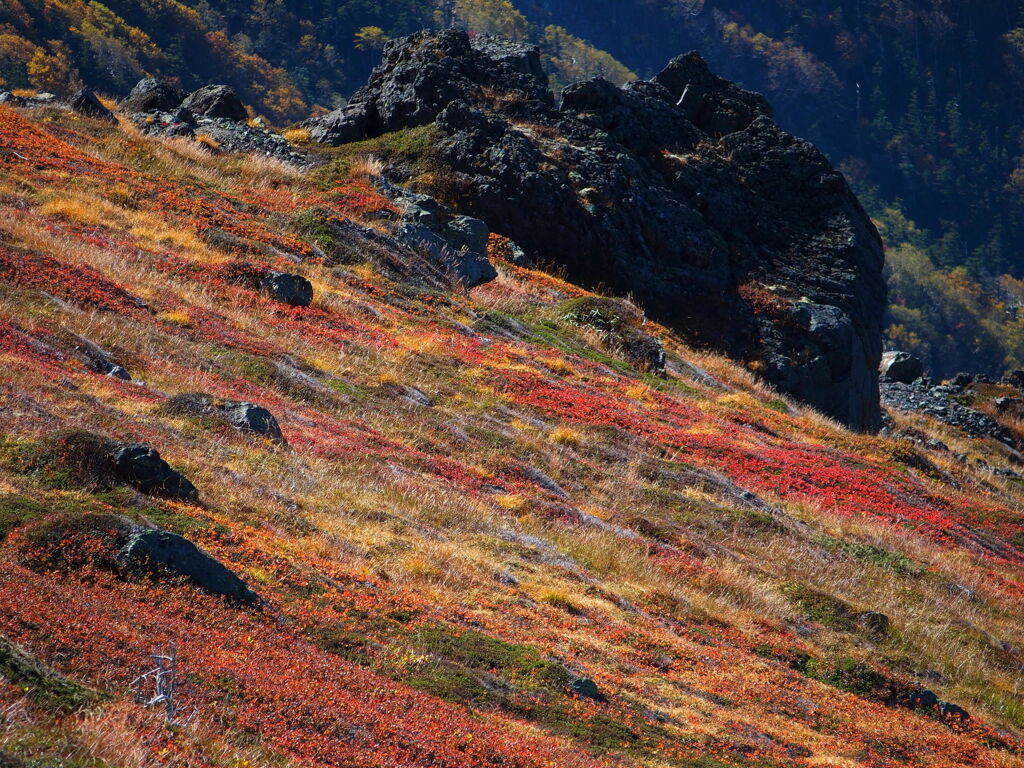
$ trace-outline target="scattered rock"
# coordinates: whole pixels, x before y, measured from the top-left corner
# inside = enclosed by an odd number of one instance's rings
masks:
[[[380,390],[386,396],[397,399],[407,404],[422,407],[433,407],[433,402],[429,396],[414,387],[393,382],[386,382],[381,385]]]
[[[179,107],[184,99],[184,93],[165,81],[150,77],[139,81],[126,98],[120,104],[122,110],[135,113],[156,112],[172,112]]]
[[[313,301],[313,288],[311,283],[305,278],[295,274],[273,271],[263,280],[261,287],[271,299],[296,307],[308,307]]]
[[[1021,391],[1024,391],[1024,370],[1015,370],[1008,373],[1003,377],[1002,381],[1016,388]]]
[[[141,529],[132,535],[128,542],[118,554],[118,561],[127,571],[186,578],[188,582],[211,595],[223,597],[234,603],[250,606],[259,606],[262,602],[261,598],[249,589],[241,579],[217,560],[197,548],[193,543],[181,536],[167,531],[147,529]]]
[[[502,571],[495,574],[495,580],[501,585],[513,587],[520,585],[520,580],[512,574],[506,571]]]
[[[113,451],[112,459],[115,472],[120,480],[146,494],[183,501],[194,502],[198,500],[198,491],[191,482],[180,473],[170,467],[161,457],[158,451],[152,447],[144,444],[122,444]]]
[[[894,351],[883,354],[880,366],[880,374],[886,381],[910,384],[924,375],[923,365],[919,359],[908,353],[899,351]]]
[[[953,726],[964,724],[971,718],[970,714],[960,706],[943,701],[933,692],[927,689],[919,689],[903,695],[895,702],[899,705],[912,709],[926,710]]]
[[[601,703],[606,703],[608,700],[607,696],[601,692],[596,684],[592,679],[584,677],[571,677],[568,682],[568,686],[573,693],[582,698],[586,698]]]
[[[89,339],[74,333],[68,332],[60,335],[60,340],[68,351],[94,372],[124,380],[131,380],[130,376],[124,367],[113,360],[110,353]]]
[[[961,393],[959,389],[943,385],[933,385],[921,377],[910,383],[882,381],[880,387],[882,401],[886,406],[905,412],[918,412],[932,417],[942,422],[961,429],[974,438],[993,438],[1011,449],[1014,444],[1013,436],[990,416],[958,403],[955,398]]]
[[[116,119],[112,112],[105,106],[100,101],[95,94],[90,88],[86,87],[76,92],[71,98],[69,102],[70,108],[75,112],[86,116],[104,120],[109,122],[116,123]]]
[[[146,135],[170,137],[201,138],[208,149],[214,151],[253,153],[277,158],[298,165],[307,163],[306,154],[296,150],[282,135],[270,131],[261,125],[248,125],[246,109],[233,90],[226,86],[207,86],[196,91],[183,100],[180,93],[167,83],[146,77],[122,103],[122,108],[135,125]]]
[[[562,498],[568,498],[569,494],[557,483],[545,473],[538,469],[527,465],[522,465],[518,471],[524,478],[542,488]]]
[[[275,441],[284,442],[284,438],[277,420],[271,412],[262,406],[249,402],[218,398],[202,393],[182,393],[171,398],[161,406],[161,410],[167,414],[200,418],[212,416],[221,419],[237,430],[262,436]]]
[[[180,104],[194,115],[215,118],[222,118],[242,123],[248,119],[248,111],[241,100],[230,86],[222,85],[209,85],[201,88],[188,95]]]
[[[877,636],[885,636],[888,632],[890,624],[890,620],[888,616],[882,613],[874,611],[869,611],[858,614],[856,621],[870,633]]]

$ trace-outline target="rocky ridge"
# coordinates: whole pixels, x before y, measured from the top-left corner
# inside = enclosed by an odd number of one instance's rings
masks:
[[[548,88],[537,48],[451,31],[418,34],[388,43],[382,63],[347,106],[304,124],[315,141],[336,145],[432,124],[437,132],[433,160],[445,169],[444,183],[428,190],[461,213],[484,220],[491,229],[514,240],[532,258],[563,266],[572,280],[635,296],[653,318],[670,325],[690,341],[743,359],[775,386],[857,430],[872,431],[880,426],[877,377],[885,296],[881,239],[844,180],[817,149],[778,128],[766,100],[715,76],[695,52],[675,59],[651,81],[636,81],[620,89],[599,78],[567,87],[558,106]]]

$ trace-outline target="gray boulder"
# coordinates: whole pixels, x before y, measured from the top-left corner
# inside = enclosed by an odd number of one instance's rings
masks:
[[[363,139],[372,132],[377,113],[371,104],[351,104],[335,110],[324,116],[305,121],[302,125],[310,131],[310,137],[313,141],[331,146],[335,146]]]
[[[116,123],[116,119],[112,112],[105,106],[100,101],[93,91],[89,87],[84,87],[75,93],[69,101],[69,105],[73,111],[79,114],[90,117],[104,120],[112,123]]]
[[[248,118],[247,109],[241,100],[230,86],[222,85],[210,85],[196,90],[184,99],[182,105],[195,115],[213,118],[221,118],[238,122],[245,122]]]
[[[571,691],[582,698],[586,698],[600,703],[604,703],[608,701],[607,697],[604,693],[600,691],[596,684],[592,679],[584,677],[571,677],[568,682],[568,686]]]
[[[305,277],[289,273],[273,271],[262,283],[262,290],[274,300],[296,307],[308,307],[313,301],[313,286]]]
[[[114,451],[111,457],[116,475],[118,479],[144,493],[182,501],[193,502],[198,501],[198,492],[194,485],[180,473],[170,467],[155,448],[144,444],[120,444]]]
[[[222,420],[237,430],[262,436],[277,441],[284,441],[280,426],[272,413],[262,406],[249,402],[216,398],[208,394],[200,393],[181,393],[170,398],[159,408],[164,414],[194,418],[214,417]]]
[[[142,113],[155,111],[170,113],[177,109],[184,99],[184,94],[179,90],[165,81],[150,77],[139,81],[129,94],[121,103],[121,108],[127,112]]]
[[[490,232],[485,222],[479,219],[466,216],[455,216],[445,227],[446,238],[449,244],[458,249],[481,255],[486,255],[488,239]]]
[[[497,273],[485,254],[461,250],[431,228],[418,222],[417,218],[427,218],[414,215],[412,220],[403,221],[395,233],[395,238],[401,243],[424,255],[431,261],[454,276],[468,289],[489,282],[497,277]]]
[[[225,598],[234,603],[254,607],[262,604],[261,598],[246,586],[240,578],[218,561],[198,548],[193,543],[181,536],[167,531],[146,529],[136,531],[117,555],[118,563],[128,571],[159,576],[180,577],[208,594]]]
[[[894,382],[901,384],[911,384],[925,375],[925,368],[921,361],[908,352],[886,352],[882,357],[882,363],[879,367],[879,373],[885,381]]]
[[[891,351],[883,354],[879,370],[880,376],[887,382],[910,384],[924,375],[923,363],[917,358],[909,353],[899,351]]]
[[[275,441],[284,441],[283,435],[276,419],[270,411],[263,407],[249,402],[237,402],[231,401],[223,404],[219,410],[229,424],[237,430],[263,436]]]

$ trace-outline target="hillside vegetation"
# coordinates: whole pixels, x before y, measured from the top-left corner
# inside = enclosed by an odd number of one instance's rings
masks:
[[[125,120],[116,125],[55,108],[0,108],[0,679],[0,762],[17,766],[446,766],[649,766],[1020,766],[1024,715],[1020,685],[1024,639],[1024,489],[1005,444],[972,438],[921,416],[891,415],[889,438],[853,434],[776,395],[722,357],[694,353],[624,300],[596,296],[547,274],[514,265],[507,240],[490,240],[498,279],[468,291],[389,239],[398,211],[375,187],[376,157],[309,147],[331,163],[308,171],[250,155],[212,154],[195,142],[144,137]],[[240,577],[257,598],[206,571],[174,574],[130,557],[141,531],[157,528],[193,543]],[[177,647],[179,724],[171,728],[129,690],[149,654]],[[256,276],[301,273],[313,288],[309,307],[276,301]],[[629,363],[625,340],[640,332],[661,339],[667,355],[665,375]],[[267,408],[281,431],[261,438],[228,417],[239,402]],[[407,131],[375,139],[375,154],[417,140]],[[150,445],[171,465],[125,463]]]
[[[92,1],[12,0],[0,6],[0,89],[38,88],[66,96],[83,83],[121,97],[144,73],[170,77],[186,90],[214,80],[230,84],[267,119],[284,125],[345,102],[378,62],[385,41],[425,28],[456,26],[540,45],[555,89],[577,80],[600,75],[618,84],[656,73],[669,58],[691,48],[700,50],[716,72],[770,97],[781,125],[794,134],[814,141],[847,176],[871,213],[883,221],[893,212],[913,223],[916,235],[907,241],[891,230],[889,246],[901,252],[911,245],[923,258],[891,260],[893,298],[888,341],[890,347],[908,347],[928,362],[932,375],[949,376],[965,368],[998,375],[1024,358],[1017,334],[998,331],[1016,322],[1021,293],[1007,289],[1024,275],[1024,101],[1024,6],[1020,0],[976,1],[837,0],[815,8],[788,0],[440,0],[226,2],[222,0]],[[965,341],[951,346],[951,334]]]

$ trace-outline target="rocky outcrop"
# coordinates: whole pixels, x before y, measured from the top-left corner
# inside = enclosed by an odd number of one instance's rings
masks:
[[[229,86],[211,85],[198,89],[187,96],[166,82],[152,78],[143,78],[120,103],[120,108],[144,134],[155,136],[193,138],[201,138],[205,147],[211,151],[250,152],[278,158],[296,164],[303,164],[307,159],[303,153],[299,152],[281,135],[268,130],[255,121],[248,123],[248,110],[234,91]]]
[[[697,53],[678,57],[651,81],[634,82],[620,89],[599,78],[567,87],[556,107],[535,48],[452,31],[416,34],[387,44],[382,63],[345,109],[306,123],[314,139],[334,144],[433,123],[437,133],[434,162],[446,168],[437,197],[515,241],[533,259],[563,265],[573,281],[634,296],[650,316],[673,327],[689,341],[743,359],[777,387],[857,430],[879,428],[878,378],[885,293],[880,237],[844,180],[817,149],[779,129],[765,100],[713,75]]]
[[[259,606],[263,601],[238,576],[217,560],[201,550],[188,540],[177,534],[162,530],[137,527],[117,556],[118,563],[129,573],[138,573],[182,579],[208,594],[224,598],[232,603],[249,606]]]

